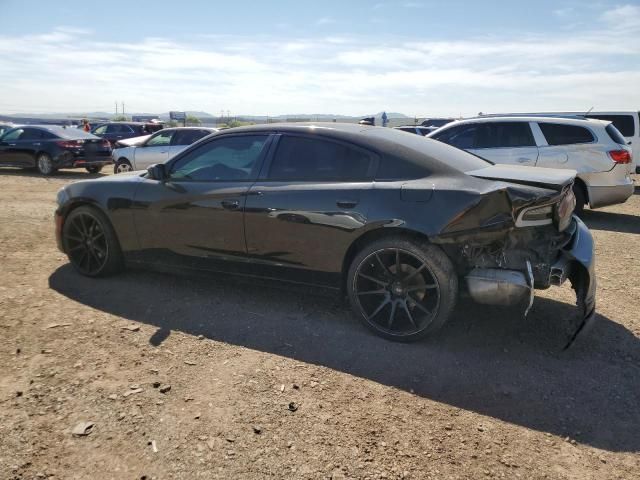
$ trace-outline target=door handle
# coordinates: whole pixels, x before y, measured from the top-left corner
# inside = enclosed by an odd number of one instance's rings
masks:
[[[36,146],[40,146],[41,144],[39,143],[35,143],[32,145]]]
[[[263,192],[261,191],[255,190],[251,190],[245,193],[246,196],[262,196],[263,194]]]
[[[531,160],[530,158],[522,157],[521,157],[516,160],[520,163],[524,163],[532,161]]]
[[[358,204],[358,200],[338,200],[336,203],[337,206],[341,208],[353,208]]]
[[[12,146],[16,146],[16,144],[14,143],[10,143],[7,145]]]
[[[221,204],[224,209],[230,210],[234,210],[238,208],[240,204],[238,200],[222,200]]]

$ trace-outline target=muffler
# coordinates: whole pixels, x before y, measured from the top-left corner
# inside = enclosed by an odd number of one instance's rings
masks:
[[[478,303],[493,305],[512,305],[517,304],[526,299],[532,304],[533,288],[532,282],[529,282],[524,273],[515,270],[476,268],[466,276],[467,285],[471,298]]]

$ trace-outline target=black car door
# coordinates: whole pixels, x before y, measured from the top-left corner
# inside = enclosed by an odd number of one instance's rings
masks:
[[[270,138],[268,134],[228,135],[218,137],[178,155],[167,164],[168,176],[164,181],[144,179],[137,188],[134,203],[134,217],[140,245],[139,260],[172,265],[178,264],[186,267],[221,269],[222,265],[219,260],[244,258],[246,250],[243,215],[247,191],[257,177]]]
[[[35,155],[40,145],[40,141],[42,137],[41,129],[25,127],[7,133],[3,138],[2,147],[4,150],[2,156],[2,162],[8,164],[16,166],[33,167],[35,164]]]
[[[15,166],[20,166],[24,165],[24,159],[20,159],[19,146],[19,140],[25,130],[21,128],[15,128],[5,133],[0,141],[0,164]]]
[[[278,271],[276,276],[288,276],[293,280],[321,284],[334,284],[338,281],[344,255],[355,238],[360,235],[367,221],[368,195],[372,189],[377,157],[374,153],[353,145],[310,135],[287,135],[280,136],[271,156],[259,178],[249,191],[245,211],[245,223],[248,254],[266,266]]]

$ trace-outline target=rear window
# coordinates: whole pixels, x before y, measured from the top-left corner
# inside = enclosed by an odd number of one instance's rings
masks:
[[[605,129],[613,141],[621,145],[625,145],[627,142],[626,140],[619,130],[612,123],[607,125]]]
[[[595,114],[589,114],[586,118],[591,118],[609,121],[611,121],[615,127],[623,136],[628,137],[633,137],[635,133],[634,117],[631,115],[617,115]]]
[[[586,128],[573,125],[558,124],[552,123],[539,123],[540,128],[546,139],[549,145],[565,145],[586,143],[590,143],[594,141],[594,138],[591,132]]]

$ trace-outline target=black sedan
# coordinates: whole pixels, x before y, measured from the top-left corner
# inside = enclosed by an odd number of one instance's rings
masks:
[[[8,166],[28,168],[35,168],[43,175],[51,175],[61,168],[84,168],[91,173],[97,173],[106,165],[112,163],[111,150],[109,143],[98,137],[78,129],[53,126],[23,126],[8,130],[0,138],[0,166]]]
[[[577,292],[581,321],[576,334],[595,318],[595,286],[592,236],[582,222],[572,214],[575,203],[571,188],[574,175],[572,171],[495,165],[445,144],[387,128],[334,124],[257,126],[226,130],[206,137],[165,163],[152,166],[144,173],[136,172],[71,184],[59,191],[56,221],[58,245],[78,272],[91,277],[112,274],[129,265],[205,270],[266,277],[331,287],[346,292],[357,317],[382,337],[403,341],[416,340],[438,329],[451,314],[460,291],[467,291],[477,302],[489,304],[520,304],[527,313],[534,299],[534,289],[558,285],[569,278]]]
[[[90,130],[93,134],[109,141],[112,146],[115,146],[116,142],[120,140],[153,134],[163,128],[163,124],[157,123],[131,122],[109,122],[111,123],[100,124],[95,126]]]

